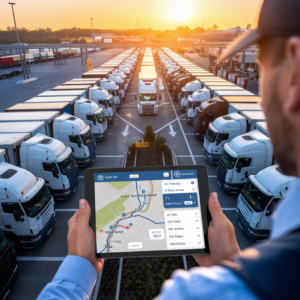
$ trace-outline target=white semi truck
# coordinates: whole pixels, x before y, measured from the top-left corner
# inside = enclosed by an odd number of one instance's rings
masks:
[[[50,233],[54,225],[56,220],[54,208],[54,200],[43,178],[37,178],[29,172],[23,169],[8,163],[2,162],[0,165],[0,202],[1,206],[0,213],[0,229],[12,243],[15,248],[30,249],[34,248],[41,244]]]
[[[58,140],[39,133],[32,137],[30,133],[12,133],[10,134],[0,134],[0,148],[2,148],[6,156],[6,161],[16,166],[22,167],[36,176],[44,179],[51,193],[56,200],[65,200],[71,197],[77,189],[79,182],[79,175],[77,163],[71,149]]]
[[[260,171],[272,165],[274,161],[273,158],[273,148],[270,139],[258,130],[253,130],[248,133],[235,137],[231,142],[225,144],[221,157],[218,163],[217,172],[217,178],[219,184],[223,190],[229,193],[238,193],[246,182],[250,175],[255,175]]]
[[[229,142],[234,138],[240,135],[250,131],[256,129],[256,123],[265,120],[264,112],[258,111],[248,111],[247,117],[241,114],[243,112],[237,113],[237,112],[226,115],[218,118],[213,122],[209,124],[208,130],[204,138],[204,154],[207,161],[211,164],[218,163],[221,156],[222,151],[225,144]]]
[[[125,84],[124,79],[121,78],[121,76],[119,76],[116,74],[108,74],[109,78],[108,79],[114,82],[119,86],[118,93],[119,91],[119,96],[121,103],[124,102],[125,96]]]
[[[148,114],[157,115],[158,111],[158,100],[161,96],[157,94],[156,85],[156,77],[157,77],[155,72],[147,73],[149,72],[143,72],[139,73],[138,94],[137,96],[138,104],[137,106],[139,115],[140,114]]]
[[[97,142],[102,140],[107,137],[107,122],[104,113],[103,109],[99,107],[96,103],[83,97],[78,100],[78,99],[70,97],[35,97],[24,102],[26,103],[50,103],[69,102],[70,106],[67,112],[79,118],[84,122],[90,126],[94,137]]]
[[[127,77],[124,72],[123,72],[119,70],[114,70],[112,73],[112,75],[116,76],[122,79],[123,80],[124,90],[125,91],[127,90],[129,83],[128,84],[129,80],[128,81]],[[109,78],[109,79],[113,80],[110,78]]]
[[[118,110],[121,108],[122,104],[122,98],[120,98],[119,93],[119,87],[114,81],[104,78],[100,81],[100,86],[101,88],[106,90],[112,97],[115,105],[116,110]]]
[[[188,96],[188,100],[186,106],[186,119],[188,124],[193,124],[194,122],[194,118],[196,114],[197,107],[200,107],[202,103],[209,100],[211,98],[210,95],[210,90],[206,89],[208,88],[204,88],[200,90],[193,93],[192,95]]]
[[[108,91],[102,88],[91,88],[90,91],[90,100],[94,101],[94,102],[102,108],[107,119],[108,123],[113,123],[115,118],[116,112],[115,104],[112,95],[109,94]]]
[[[268,237],[271,229],[272,221],[272,217],[281,199],[286,197],[293,185],[297,183],[297,179],[294,177],[284,175],[279,165],[274,165],[263,170],[254,175],[250,175],[248,180],[238,197],[237,204],[236,215],[239,225],[245,233],[251,240],[256,241],[264,239]]]
[[[86,167],[94,161],[96,156],[96,143],[89,126],[80,119],[74,116],[65,113],[53,119],[53,123],[50,123],[51,130],[47,131],[48,136],[56,138],[67,146],[71,148],[74,155],[77,160],[79,166]],[[8,122],[10,123],[1,122],[0,132],[5,133],[20,133],[29,132],[33,136],[37,133],[46,134],[44,129],[45,125],[45,122],[41,122],[34,120],[34,115],[30,121],[31,122],[19,122],[19,120]],[[38,127],[33,124],[39,123]],[[29,114],[27,112],[23,114]],[[9,115],[13,115],[11,112]]]
[[[199,90],[201,90],[201,82],[197,80],[196,80],[186,84],[181,90],[180,94],[178,96],[178,105],[180,106],[180,110],[184,112],[185,112],[187,103],[188,103],[188,97],[192,95],[195,92]]]

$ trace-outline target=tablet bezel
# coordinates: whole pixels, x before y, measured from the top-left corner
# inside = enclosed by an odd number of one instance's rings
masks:
[[[211,216],[208,207],[208,201],[210,193],[209,190],[209,185],[207,169],[205,165],[186,165],[182,166],[170,166],[148,167],[137,167],[115,168],[89,168],[84,171],[84,189],[85,199],[89,202],[91,209],[90,225],[94,232],[95,236],[95,249],[96,257],[101,258],[110,258],[133,257],[144,257],[167,256],[192,255],[193,254],[205,254],[210,253],[208,242],[208,227],[211,220]],[[94,173],[105,173],[128,172],[151,171],[176,170],[190,170],[192,169],[197,169],[198,186],[200,198],[200,203],[202,216],[205,247],[204,249],[190,249],[176,250],[142,251],[115,252],[109,253],[97,253],[96,242],[96,234],[95,227],[96,229],[95,206],[95,188]]]

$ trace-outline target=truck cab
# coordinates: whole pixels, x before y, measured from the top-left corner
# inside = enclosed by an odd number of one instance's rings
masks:
[[[122,97],[120,100],[119,93],[119,87],[114,81],[104,78],[100,81],[100,87],[104,89],[112,96],[115,106],[116,110],[118,110],[121,108],[122,104]]]
[[[126,76],[127,80],[127,84],[129,84],[132,76],[132,74],[129,68],[122,65],[119,66],[119,71],[123,72]]]
[[[201,138],[204,136],[208,129],[209,124],[215,120],[217,118],[226,114],[226,105],[225,101],[217,97],[215,97],[203,103],[202,103],[200,107],[197,108],[195,118],[194,117],[193,131],[194,133],[196,138]]]
[[[79,166],[85,167],[92,163],[95,159],[96,155],[96,144],[90,126],[86,124],[80,119],[74,116],[66,114],[63,114],[55,119],[53,125],[54,138],[55,138],[63,142],[64,144],[72,149],[73,153],[77,160]]]
[[[119,86],[119,91],[118,89],[120,101],[121,103],[124,102],[125,96],[125,87],[124,80],[120,77],[115,74],[109,74],[109,80],[113,81],[114,82]]]
[[[15,248],[30,249],[34,248],[41,244],[50,233],[56,221],[53,198],[43,179],[37,178],[32,174],[26,170],[7,163],[0,163],[0,203],[1,207],[0,214],[0,230],[2,230],[8,240],[11,241]]]
[[[0,268],[1,272],[0,291],[0,299],[6,299],[15,281],[18,274],[18,269],[16,253],[11,244],[6,238],[3,232],[0,229]]]
[[[91,88],[90,91],[90,100],[94,101],[94,102],[102,108],[109,124],[114,122],[116,112],[115,103],[113,99],[112,95],[109,94],[108,91],[102,88]]]
[[[103,109],[98,106],[94,101],[89,100],[85,98],[81,98],[81,99],[75,102],[74,111],[75,116],[79,117],[82,120],[88,125],[90,126],[94,137],[97,142],[101,141],[107,137],[107,123]]]
[[[253,241],[257,241],[265,239],[268,237],[272,226],[272,217],[274,214],[281,199],[286,197],[293,185],[297,183],[297,178],[284,175],[279,165],[274,165],[263,170],[254,175],[250,175],[246,183],[238,197],[237,204],[236,215],[239,225],[247,236]]]
[[[246,118],[237,113],[230,113],[232,114],[221,116],[219,117],[209,124],[208,129],[204,138],[204,154],[207,161],[211,164],[218,163],[222,153],[224,145],[229,142],[234,138],[238,136],[247,132],[247,125]]]
[[[178,99],[178,97],[182,87],[183,87],[188,83],[193,81],[196,79],[195,76],[187,74],[184,75],[180,77],[175,79],[173,82],[172,94],[175,101],[179,100]]]
[[[181,92],[179,93],[178,100],[178,105],[180,106],[180,110],[184,112],[185,112],[187,103],[188,103],[188,97],[192,95],[195,92],[199,90],[201,90],[201,82],[200,82],[197,80],[196,80],[186,84],[185,86],[181,88]]]
[[[116,76],[122,79],[120,80],[123,80],[122,83],[124,86],[124,91],[127,90],[128,86],[127,78],[125,74],[121,71],[120,70],[116,70],[112,72],[112,75]],[[108,79],[112,80],[111,78]],[[125,97],[125,96],[126,95],[122,96]]]
[[[193,124],[194,122],[194,118],[196,114],[196,109],[201,106],[201,104],[210,99],[210,91],[206,88],[204,88],[200,90],[195,92],[190,96],[188,96],[188,100],[186,106],[186,113],[187,123],[189,124]]]
[[[217,174],[218,183],[225,192],[230,193],[238,193],[243,187],[250,175],[254,175],[263,169],[272,165],[273,159],[273,148],[270,139],[257,130],[255,130],[248,133],[236,137],[229,143],[225,143],[221,158],[218,163]]]
[[[158,109],[158,94],[156,88],[156,80],[139,80],[138,106],[138,110],[139,114],[152,114],[157,115]]]

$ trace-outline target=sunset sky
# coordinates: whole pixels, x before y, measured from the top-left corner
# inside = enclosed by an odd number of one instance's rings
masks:
[[[85,0],[53,0],[49,1],[41,0],[16,0],[15,13],[18,27],[25,27],[29,29],[44,28],[49,27],[54,30],[64,28],[80,27],[81,28],[91,28],[90,18],[93,18],[94,28],[113,29],[133,29],[137,27],[137,20],[139,20],[139,28],[152,28],[157,30],[174,29],[176,21],[177,26],[202,27],[204,18],[204,28],[212,27],[215,23],[219,29],[225,29],[240,25],[241,27],[245,27],[247,23],[251,23],[253,28],[257,23],[257,16],[262,0],[111,0],[107,1]],[[13,18],[9,1],[0,0],[0,29],[6,29],[7,26],[13,26]]]

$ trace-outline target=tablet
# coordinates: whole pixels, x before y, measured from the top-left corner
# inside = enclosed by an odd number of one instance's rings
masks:
[[[92,210],[90,224],[95,233],[96,247],[96,256],[106,258],[132,257],[143,256],[165,256],[199,254],[209,253],[207,232],[209,223],[211,219],[208,208],[209,188],[207,169],[204,165],[191,166],[184,166],[120,168],[90,168],[85,171],[84,176],[85,197],[90,204]]]

